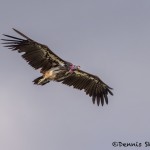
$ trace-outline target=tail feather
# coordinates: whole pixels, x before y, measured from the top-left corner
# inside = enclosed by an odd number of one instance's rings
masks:
[[[39,85],[44,85],[50,82],[49,80],[43,78],[43,76],[41,76],[39,77],[34,80],[33,79],[34,84]]]

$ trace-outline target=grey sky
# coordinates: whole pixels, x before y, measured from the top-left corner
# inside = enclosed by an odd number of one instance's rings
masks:
[[[104,105],[104,107],[93,105],[90,97],[86,96],[83,91],[79,91],[57,83],[50,83],[43,87],[33,85],[32,81],[41,74],[31,68],[16,52],[12,52],[0,44],[0,66],[1,70],[0,81],[0,149],[5,150],[95,150],[106,149],[110,150],[117,149],[122,149],[111,146],[113,141],[128,142],[143,142],[142,150],[144,147],[144,141],[150,141],[150,95],[149,93],[150,75],[150,1],[148,0],[66,0],[51,0],[40,1],[28,0],[24,1],[14,0],[1,0],[0,11],[0,16],[1,24],[0,33],[3,33],[18,36],[11,28],[14,27],[33,39],[47,45],[62,58],[80,66],[84,70],[99,76],[105,82],[110,86],[114,88],[114,96],[109,96],[109,105]],[[137,149],[133,148],[129,147],[126,149]]]

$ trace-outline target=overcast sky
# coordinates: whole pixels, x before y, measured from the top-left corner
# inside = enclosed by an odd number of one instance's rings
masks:
[[[0,9],[0,38],[3,38],[2,33],[17,36],[18,36],[11,28],[17,29],[38,42],[48,45],[54,52],[64,59],[80,66],[84,70],[100,77],[106,83],[113,88],[114,96],[109,96],[109,104],[102,106],[93,105],[91,98],[86,95],[83,91],[79,91],[61,84],[52,82],[42,87],[33,85],[32,81],[36,78],[41,74],[28,65],[20,56],[17,52],[13,52],[6,48],[0,45],[0,67],[1,69],[0,80],[0,150],[98,150],[137,149],[137,147],[122,148],[111,146],[114,141],[118,142],[143,143],[139,149],[146,149],[144,144],[145,140],[150,142],[150,93],[149,95],[150,83],[150,0],[44,0],[28,0],[24,1],[16,0],[1,0]]]

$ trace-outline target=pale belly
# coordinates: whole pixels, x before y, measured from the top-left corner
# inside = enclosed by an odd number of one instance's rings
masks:
[[[63,77],[66,72],[66,70],[65,69],[61,69],[58,67],[54,68],[53,68],[47,71],[43,72],[43,78],[45,79],[52,80],[56,80],[62,77]]]
[[[47,71],[43,74],[43,77],[46,79],[54,80],[56,76],[56,72],[53,70],[49,70]]]

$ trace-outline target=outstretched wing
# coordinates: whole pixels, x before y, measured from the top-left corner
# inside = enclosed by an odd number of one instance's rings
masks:
[[[42,72],[45,71],[49,70],[51,67],[59,65],[62,65],[66,62],[63,60],[49,49],[46,45],[41,44],[31,39],[22,33],[15,29],[12,29],[15,31],[23,37],[26,39],[23,39],[15,37],[9,35],[3,34],[4,36],[10,38],[8,39],[1,39],[6,42],[2,43],[3,45],[4,43],[6,48],[7,47],[13,50],[13,51],[17,50],[20,53],[24,52],[24,54],[22,56],[30,65],[36,69],[42,68],[41,69]]]
[[[62,83],[68,85],[68,86],[72,86],[77,89],[82,90],[83,88],[87,95],[88,95],[93,98],[92,99],[92,100],[95,105],[95,101],[97,101],[97,102],[98,107],[101,101],[102,106],[104,105],[104,101],[105,101],[107,105],[108,103],[108,92],[110,95],[114,95],[113,94],[111,91],[112,88],[111,88],[107,85],[98,77],[88,73],[81,70],[76,70],[76,71],[66,78],[62,81]]]

